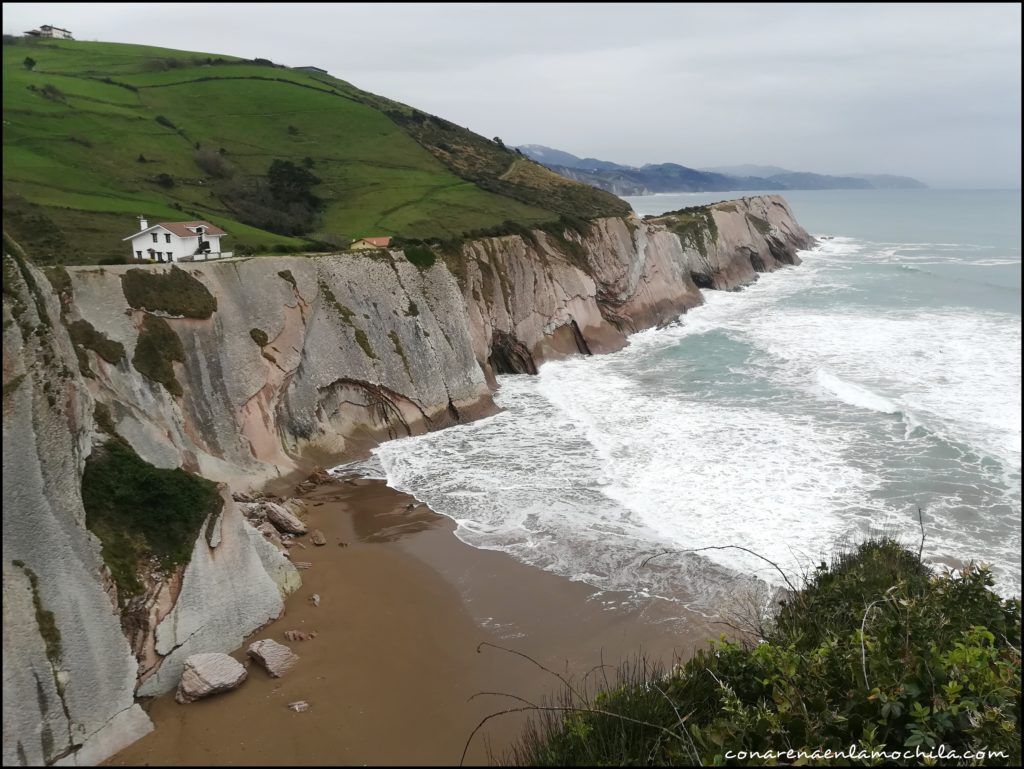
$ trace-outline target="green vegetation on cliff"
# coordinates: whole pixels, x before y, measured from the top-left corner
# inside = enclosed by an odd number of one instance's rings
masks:
[[[250,335],[254,342],[261,348],[266,346],[269,342],[269,337],[262,329],[256,328],[252,328],[250,331]]]
[[[94,376],[90,364],[83,350],[92,350],[108,363],[116,365],[125,358],[125,349],[121,343],[108,339],[103,333],[96,330],[87,320],[80,319],[68,324],[69,335],[74,345],[81,373],[86,376]]]
[[[172,367],[174,362],[185,362],[184,349],[180,339],[172,327],[162,318],[147,314],[143,316],[142,327],[138,337],[132,362],[134,368],[150,379],[163,385],[172,396],[180,396],[184,393]]]
[[[657,217],[645,216],[645,220],[666,225],[673,232],[679,236],[684,246],[690,246],[696,248],[700,254],[706,258],[708,254],[708,242],[714,242],[718,236],[718,229],[710,206],[696,206],[665,213]]]
[[[101,540],[103,557],[118,588],[119,599],[122,604],[143,590],[140,573],[155,566],[166,571],[188,562],[202,523],[209,516],[219,514],[223,501],[214,483],[180,469],[159,469],[144,461],[122,440],[113,438],[96,448],[87,460],[82,480],[82,498],[86,513],[86,526]]]
[[[73,342],[95,352],[108,363],[115,364],[119,363],[125,356],[125,350],[121,343],[108,339],[105,335],[98,331],[86,320],[78,320],[69,325],[69,333]]]
[[[209,318],[217,307],[216,298],[212,296],[204,284],[184,270],[172,265],[170,271],[165,273],[139,268],[127,270],[121,277],[123,293],[130,306],[134,308],[167,313],[171,315],[202,319]]]
[[[241,252],[302,249],[312,242],[339,245],[367,235],[398,235],[414,238],[448,238],[510,220],[526,225],[550,221],[563,214],[587,217],[626,214],[628,206],[613,195],[567,180],[495,142],[454,124],[358,89],[334,77],[279,67],[265,60],[245,60],[136,45],[18,38],[4,41],[4,225],[42,262],[92,263],[127,253],[121,239],[136,229],[135,216],[145,213],[151,221],[207,219],[229,231],[231,249]],[[270,189],[274,169],[297,169],[313,185],[300,196],[282,196]],[[31,70],[22,65],[27,53],[37,62]]]
[[[44,641],[47,659],[55,666],[59,664],[62,651],[62,643],[61,634],[57,626],[53,612],[44,608],[39,592],[38,577],[34,571],[18,559],[12,562],[15,567],[21,568],[29,580],[32,593],[32,597],[36,620],[40,634]]]
[[[538,713],[509,757],[516,763],[530,765],[703,765],[776,763],[748,752],[864,749],[866,759],[801,762],[866,765],[886,763],[921,765],[914,751],[1004,751],[1004,757],[953,763],[1019,765],[1021,758],[1021,601],[1003,600],[991,590],[992,578],[986,569],[971,565],[959,573],[937,575],[921,562],[918,554],[887,540],[867,543],[818,567],[801,590],[791,593],[773,616],[752,624],[758,638],[748,643],[721,640],[667,674],[645,663],[624,667],[618,682],[591,696],[576,686],[561,703]],[[901,756],[884,761],[871,758],[871,751],[901,751]],[[796,757],[781,756],[779,763],[793,763]]]
[[[338,300],[327,284],[319,279],[318,284],[319,292],[324,301],[337,312],[343,322],[353,329],[355,339],[367,357],[376,359],[377,357],[366,333],[355,321],[355,313],[349,308]]]

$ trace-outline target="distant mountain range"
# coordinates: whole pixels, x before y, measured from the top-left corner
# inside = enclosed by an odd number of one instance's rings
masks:
[[[743,165],[696,169],[672,163],[654,164],[635,167],[592,158],[581,158],[566,152],[541,145],[523,145],[518,147],[523,154],[565,177],[620,195],[636,195],[663,192],[687,192],[753,190],[836,189],[895,189],[926,188],[925,184],[913,178],[900,176],[856,174],[838,176],[793,171],[775,166]]]

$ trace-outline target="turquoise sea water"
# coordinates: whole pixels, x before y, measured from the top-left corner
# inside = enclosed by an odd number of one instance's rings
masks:
[[[503,376],[497,399],[505,412],[473,424],[382,445],[375,456],[387,480],[459,522],[458,536],[476,546],[503,550],[524,561],[600,587],[675,597],[698,609],[719,607],[742,583],[779,578],[763,561],[738,549],[681,552],[710,546],[735,545],[751,549],[795,572],[811,567],[839,542],[878,532],[894,533],[917,545],[920,507],[926,530],[925,555],[942,565],[973,559],[992,563],[1002,593],[1020,594],[1021,436],[1020,193],[1000,191],[796,191],[785,195],[801,225],[822,239],[798,267],[779,270],[740,292],[706,292],[708,302],[668,328],[636,335],[621,353],[545,364],[537,377]],[[726,197],[719,195],[659,195],[627,199],[639,214],[657,213]],[[645,558],[662,550],[673,552],[645,565]]]

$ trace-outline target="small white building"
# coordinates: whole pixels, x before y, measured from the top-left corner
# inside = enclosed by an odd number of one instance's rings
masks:
[[[72,40],[72,33],[68,30],[50,25],[43,25],[38,29],[29,31],[25,33],[26,35],[43,38],[65,39]]]
[[[221,248],[221,238],[228,236],[226,232],[207,221],[165,222],[150,226],[145,218],[140,217],[139,221],[140,227],[139,231],[122,239],[131,242],[132,258],[160,262],[197,261],[231,256],[232,252],[223,252]]]

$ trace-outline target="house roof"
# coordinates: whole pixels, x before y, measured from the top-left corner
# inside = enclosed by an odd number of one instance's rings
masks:
[[[361,238],[358,242],[364,242],[377,247],[387,247],[391,241],[391,236],[386,236],[384,237],[369,237]]]
[[[65,32],[70,32],[70,30],[49,25],[42,25],[40,29],[47,29]]]
[[[218,236],[225,236],[229,234],[206,220],[198,220],[196,221],[174,222],[163,222],[155,224],[145,229],[134,233],[122,239],[124,241],[130,240],[144,233],[148,233],[157,228],[162,228],[179,237],[193,237],[197,234],[191,228],[202,226],[206,228],[205,235]]]

